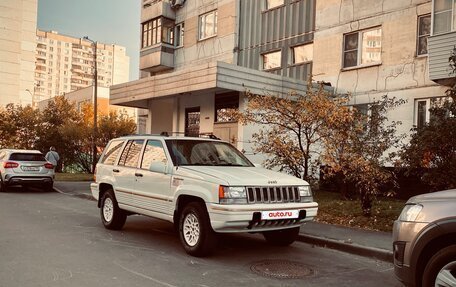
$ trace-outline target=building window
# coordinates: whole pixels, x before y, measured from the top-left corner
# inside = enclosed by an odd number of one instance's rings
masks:
[[[430,109],[430,99],[423,99],[421,100],[416,100],[415,103],[415,124],[418,129],[419,129],[425,126],[425,124],[429,122],[430,116],[429,107]]]
[[[184,24],[183,22],[178,24],[175,27],[175,47],[183,47],[184,41]]]
[[[161,38],[161,28],[160,30],[161,23],[161,19],[159,18],[157,19],[151,20],[146,22],[142,24],[142,48],[143,48],[159,43]]]
[[[199,16],[199,40],[202,40],[211,37],[215,36],[217,33],[217,12],[216,10]]]
[[[302,45],[293,47],[292,50],[292,64],[298,64],[302,63],[311,62],[313,58],[313,46],[312,44],[308,44],[306,45]]]
[[[262,55],[263,63],[263,70],[267,70],[271,69],[280,68],[281,66],[281,51],[277,51],[275,52],[267,53]]]
[[[239,94],[236,92],[232,93],[220,94],[215,94],[215,113],[214,122],[232,122],[236,120],[232,116],[232,112],[238,110],[239,106]]]
[[[276,7],[284,5],[284,0],[266,0],[266,8],[267,10],[272,9]]]
[[[367,65],[377,64],[381,63],[382,29],[380,28],[374,28],[344,35],[343,67],[346,68]]]
[[[428,53],[427,46],[427,40],[430,34],[431,28],[431,16],[429,15],[424,15],[426,16],[422,16],[418,17],[418,26],[417,51],[417,55],[425,55]]]
[[[434,0],[434,19],[433,34],[438,34],[448,32],[455,30],[456,23],[456,19],[455,10],[456,0]]]
[[[142,24],[142,48],[148,47],[162,42],[170,44],[174,43],[173,42],[173,36],[174,22],[166,18],[157,18],[146,22]]]

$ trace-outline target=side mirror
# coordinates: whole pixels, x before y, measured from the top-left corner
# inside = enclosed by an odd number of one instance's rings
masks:
[[[167,167],[166,163],[160,162],[152,162],[150,165],[149,169],[152,173],[153,172],[159,173],[166,174],[167,168]]]

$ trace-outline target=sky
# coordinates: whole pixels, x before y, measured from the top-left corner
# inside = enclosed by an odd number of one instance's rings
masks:
[[[79,0],[75,1],[65,0],[38,0],[38,29],[46,31],[52,30],[57,31],[62,34],[74,37],[82,37],[87,36],[92,40],[107,44],[115,44],[126,47],[127,54],[130,58],[130,80],[138,79],[139,71],[140,22],[140,0]]]

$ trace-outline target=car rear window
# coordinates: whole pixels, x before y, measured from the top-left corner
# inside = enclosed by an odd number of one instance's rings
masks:
[[[9,160],[24,161],[46,161],[43,154],[31,153],[13,153],[12,155],[11,153]]]

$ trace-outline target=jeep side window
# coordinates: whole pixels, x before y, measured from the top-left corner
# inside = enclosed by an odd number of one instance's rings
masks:
[[[118,165],[129,167],[137,167],[137,166],[139,159],[140,154],[144,140],[130,140],[125,147],[121,155]]]
[[[123,146],[124,141],[118,140],[114,141],[112,141],[106,149],[106,151],[101,161],[101,163],[108,165],[113,165],[117,157],[121,150],[122,144]]]
[[[148,140],[145,149],[140,168],[143,169],[149,169],[152,162],[162,162],[166,164],[167,160],[163,146],[161,142],[156,140]]]

